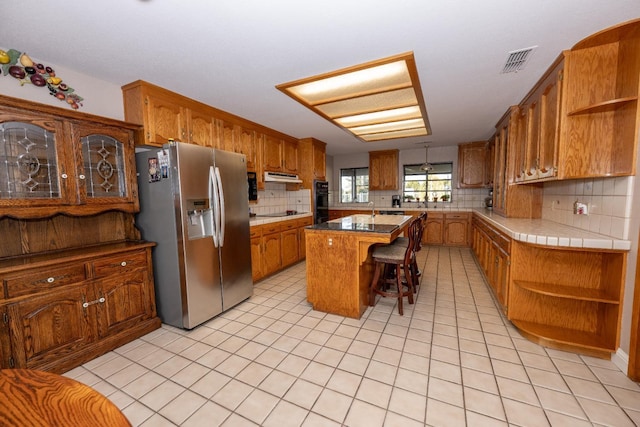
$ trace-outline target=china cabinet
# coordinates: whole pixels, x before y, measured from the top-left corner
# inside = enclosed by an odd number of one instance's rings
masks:
[[[134,160],[134,133],[139,127],[130,124],[78,113],[71,114],[61,109],[9,98],[0,97],[0,133],[2,137],[0,148],[0,217],[28,218],[45,217],[56,214],[91,215],[110,210],[135,212],[139,209]]]

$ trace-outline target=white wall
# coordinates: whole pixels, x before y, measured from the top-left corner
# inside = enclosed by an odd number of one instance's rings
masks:
[[[56,76],[62,78],[67,85],[73,88],[78,95],[85,99],[78,111],[120,120],[124,120],[124,109],[121,89],[120,85],[114,84],[85,75],[59,65],[46,63],[56,71]],[[19,81],[9,75],[0,75],[0,93],[4,95],[19,98],[72,110],[68,104],[50,95],[47,87],[38,87],[31,84],[20,85]],[[37,63],[38,58],[31,58]]]

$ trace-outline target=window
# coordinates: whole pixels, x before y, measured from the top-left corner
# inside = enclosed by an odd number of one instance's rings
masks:
[[[428,201],[450,201],[452,194],[452,174],[453,164],[450,162],[446,163],[432,163],[432,169],[428,173],[420,169],[423,164],[404,165],[403,201],[416,202],[425,201],[425,197]]]
[[[340,174],[340,194],[342,203],[364,202],[364,203],[368,202],[369,196],[369,182],[368,167],[363,168],[357,168],[341,169]]]

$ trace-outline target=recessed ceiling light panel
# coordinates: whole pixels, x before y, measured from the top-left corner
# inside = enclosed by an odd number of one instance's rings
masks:
[[[363,141],[367,142],[431,134],[425,105],[412,51],[411,52],[279,85],[278,89],[338,126],[349,131]]]

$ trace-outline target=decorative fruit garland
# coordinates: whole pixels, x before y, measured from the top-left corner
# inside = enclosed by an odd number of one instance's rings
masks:
[[[26,53],[22,53],[14,49],[7,50],[9,51],[0,50],[0,62],[3,71],[3,75],[10,75],[19,80],[21,86],[27,83],[31,83],[39,87],[47,87],[51,95],[62,101],[65,101],[72,109],[78,109],[82,104],[83,98],[76,94],[72,88],[62,81],[56,74],[52,68],[41,63],[34,62]]]

